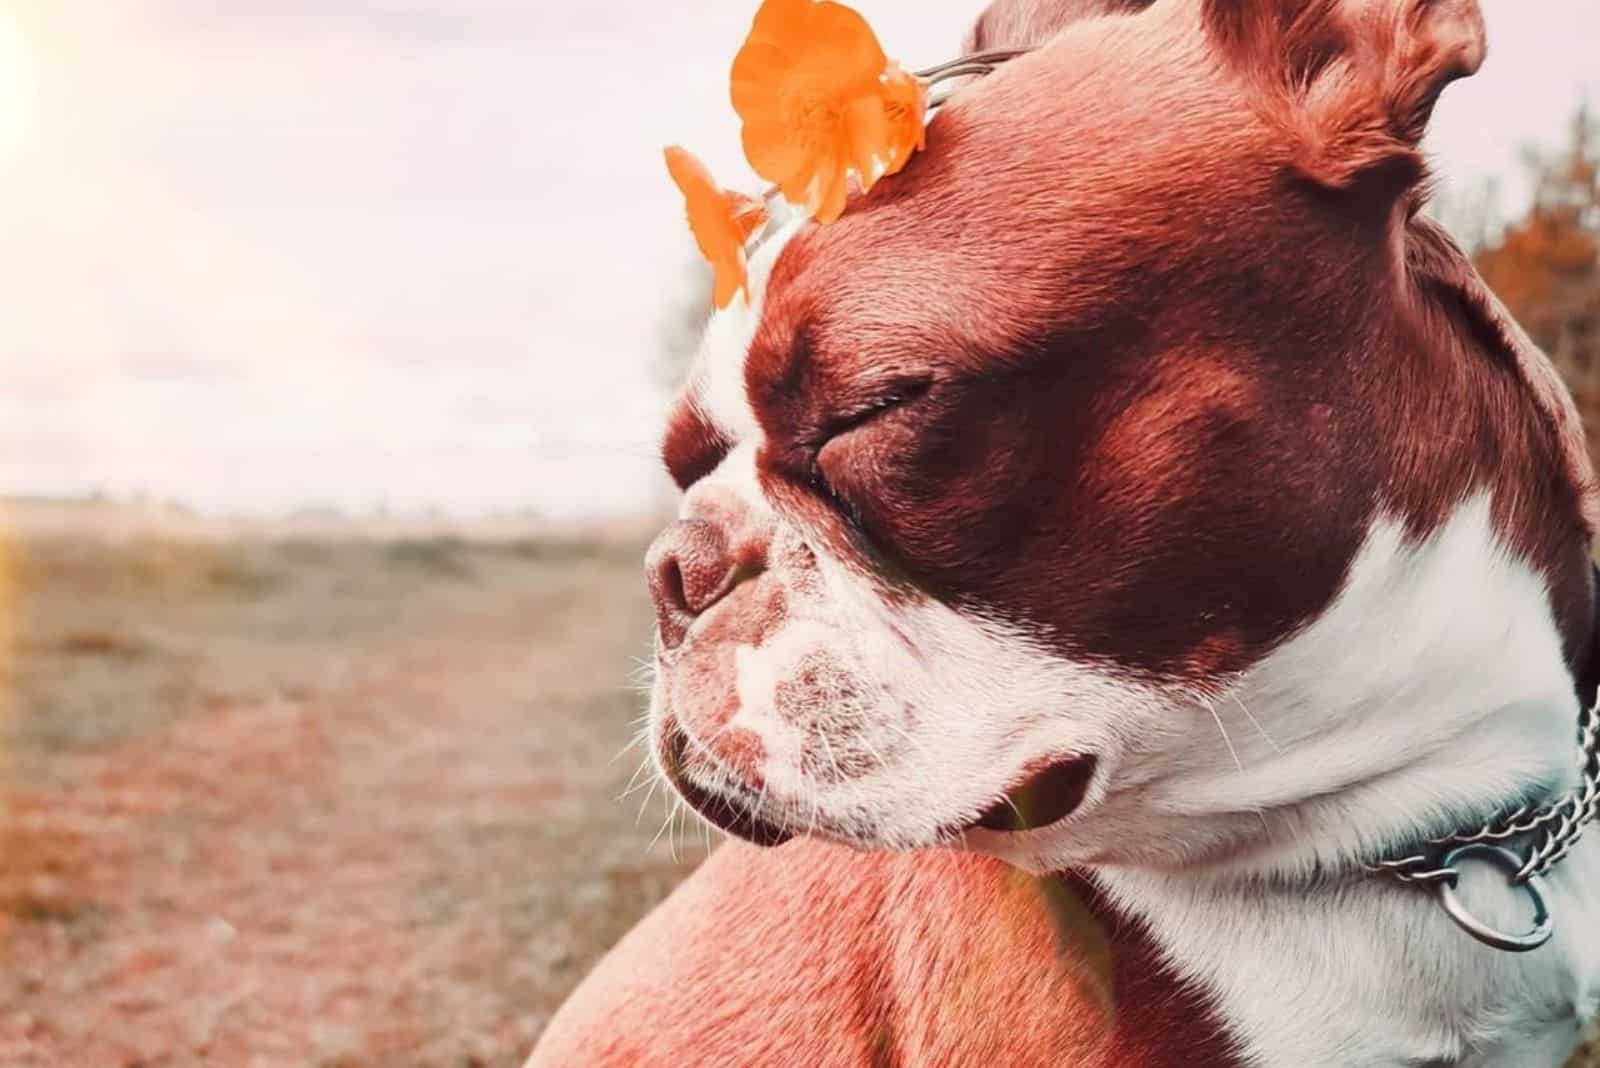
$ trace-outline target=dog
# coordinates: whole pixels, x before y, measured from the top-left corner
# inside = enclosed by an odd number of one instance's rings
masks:
[[[1420,214],[1428,177],[1419,146],[1440,91],[1484,61],[1484,25],[1475,0],[1002,0],[981,15],[966,47],[1032,49],[960,90],[929,124],[926,150],[831,224],[785,223],[751,252],[749,300],[715,314],[664,437],[663,456],[684,497],[645,562],[659,623],[649,740],[659,771],[703,818],[735,837],[615,949],[554,1018],[529,1067],[654,1065],[1559,1066],[1600,1001],[1600,849],[1584,840],[1541,880],[1555,937],[1531,953],[1503,953],[1467,936],[1430,886],[1383,878],[1383,860],[1579,786],[1579,691],[1597,666],[1591,546],[1598,498],[1577,412],[1552,369],[1441,230]],[[1451,879],[1469,915],[1501,931],[1527,926],[1529,900],[1502,872],[1473,863]]]

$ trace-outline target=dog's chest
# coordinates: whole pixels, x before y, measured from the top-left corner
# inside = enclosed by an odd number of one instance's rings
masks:
[[[1143,916],[1177,973],[1214,992],[1216,1014],[1239,1047],[1244,1062],[1262,1068],[1375,1068],[1395,1066],[1470,1068],[1561,1068],[1600,1004],[1600,840],[1585,841],[1548,879],[1547,893],[1558,928],[1553,942],[1527,955],[1509,954],[1480,945],[1454,926],[1425,891],[1374,883],[1311,894],[1301,891],[1209,892],[1145,877],[1113,877],[1107,881],[1116,896]],[[1502,887],[1482,886],[1474,896],[1484,917],[1513,930],[1526,923],[1525,903]]]

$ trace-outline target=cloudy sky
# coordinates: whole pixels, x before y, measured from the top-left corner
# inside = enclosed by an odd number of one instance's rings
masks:
[[[529,508],[559,515],[629,511],[654,493],[653,428],[662,404],[660,336],[675,307],[689,253],[679,202],[660,165],[660,145],[681,141],[731,182],[743,172],[725,77],[756,0],[585,3],[503,0],[0,0],[0,493],[148,492],[216,511],[273,512],[304,506],[439,508],[462,514]],[[1600,8],[1591,0],[1485,0],[1494,52],[1485,73],[1453,89],[1440,109],[1432,148],[1443,170],[1466,182],[1514,172],[1520,145],[1553,139],[1584,90],[1600,102]],[[978,3],[859,0],[891,54],[916,67],[950,57]]]

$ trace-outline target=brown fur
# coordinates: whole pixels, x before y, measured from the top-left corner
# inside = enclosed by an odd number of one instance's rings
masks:
[[[1193,994],[1163,978],[1141,929],[1108,912],[1089,883],[1029,877],[992,859],[953,853],[863,854],[809,840],[797,840],[774,850],[729,842],[611,952],[554,1019],[528,1068],[747,1068],[755,1065],[842,1068],[1031,1068],[1222,1067],[1230,1062],[1226,1040],[1193,1012]]]
[[[1408,15],[1414,0],[1387,0],[1385,19],[1347,4],[1285,4],[1297,17],[1217,25],[1217,5],[1160,4],[1139,15],[1072,22],[1041,48],[963,92],[930,127],[928,149],[832,226],[802,232],[778,259],[749,366],[749,391],[769,440],[760,462],[767,490],[832,545],[869,547],[864,567],[908,577],[919,589],[1055,636],[1064,654],[1105,659],[1152,678],[1200,682],[1247,667],[1328,605],[1376,512],[1398,513],[1421,537],[1471,492],[1492,491],[1501,532],[1562,592],[1561,621],[1572,650],[1588,633],[1585,517],[1593,481],[1577,444],[1570,404],[1550,387],[1543,357],[1503,326],[1462,253],[1413,213],[1421,172],[1407,168],[1416,114],[1469,59],[1473,43],[1390,41],[1425,70],[1370,60],[1372,28],[1445,31]],[[917,399],[844,434],[827,430],[853,396],[898,389],[921,382]]]
[[[768,439],[758,465],[768,497],[837,553],[895,581],[1046,634],[1062,654],[1094,658],[1150,678],[1204,684],[1246,668],[1329,605],[1376,514],[1399,516],[1417,538],[1434,531],[1466,496],[1488,490],[1501,537],[1547,579],[1574,674],[1591,656],[1588,547],[1596,517],[1594,482],[1572,404],[1545,358],[1510,321],[1449,237],[1416,215],[1425,180],[1416,145],[1441,89],[1482,62],[1482,23],[1471,0],[1000,1],[974,27],[968,47],[1041,46],[961,92],[930,126],[927,149],[831,226],[803,231],[777,261],[749,364],[748,393]],[[1136,926],[1110,913],[1084,878],[1038,883],[983,859],[945,854],[870,856],[801,840],[770,852],[729,845],[613,952],[555,1021],[534,1065],[1222,1065],[1233,1055],[1204,998],[1168,970]],[[674,418],[666,455],[680,482],[692,482],[726,447],[686,403]],[[859,426],[842,417],[877,395],[910,390],[911,400]]]

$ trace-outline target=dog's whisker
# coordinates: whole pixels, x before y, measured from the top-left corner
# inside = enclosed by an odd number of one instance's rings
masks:
[[[1229,696],[1262,737],[1280,756],[1285,751],[1271,736],[1253,714],[1249,710],[1235,692],[1230,691]]]
[[[633,785],[622,793],[613,798],[614,802],[619,803],[627,800],[641,790],[646,790],[648,787],[648,782],[642,781]]]
[[[672,806],[673,796],[670,791],[663,793],[663,807],[664,817],[660,828],[650,841],[648,848],[653,849],[671,825],[674,812]]]
[[[1217,726],[1224,742],[1239,772],[1243,774],[1244,768],[1242,762],[1221,718],[1213,704],[1209,702],[1201,702]]]
[[[752,809],[752,814],[755,820],[759,821],[763,818],[762,813],[763,807],[768,799],[768,793],[764,780],[762,786],[758,794],[754,805]]]
[[[648,780],[649,788],[642,799],[635,820],[636,828],[642,820],[644,813],[650,802],[660,781],[659,776],[651,775]]]
[[[647,850],[653,850],[670,825],[671,819],[669,814],[662,822],[658,830],[647,845]]]
[[[607,765],[614,764],[632,750],[638,747],[648,739],[648,734],[644,732],[635,732],[634,737],[628,742],[611,757]]]
[[[886,726],[898,734],[922,757],[931,761],[932,756],[926,745],[897,723],[886,722]]]
[[[878,768],[885,768],[887,763],[881,753],[863,733],[859,740],[862,745],[873,759]]]
[[[623,792],[615,798],[613,802],[620,802],[626,799],[639,790],[644,789],[650,780],[643,777],[652,770],[650,762],[647,758],[642,760],[631,777]]]
[[[840,768],[838,764],[830,742],[828,740],[826,731],[819,731],[816,736],[821,744],[828,762],[830,773],[837,779],[840,774]]]
[[[820,813],[820,793],[815,784],[807,781],[807,791],[811,810],[807,834],[814,834],[819,821]]]
[[[728,732],[732,727],[731,719],[719,725],[701,744],[706,748],[710,748]]]
[[[671,828],[668,835],[669,854],[675,864],[679,861],[678,838],[684,830],[683,817],[683,805],[681,800],[675,798],[669,820]]]

